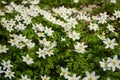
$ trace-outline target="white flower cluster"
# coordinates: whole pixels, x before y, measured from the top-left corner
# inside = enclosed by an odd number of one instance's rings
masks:
[[[25,75],[21,75],[21,79],[18,80],[31,80],[30,77],[29,79],[27,75],[23,76]],[[42,78],[40,79],[45,80],[50,80],[50,77],[48,77],[45,75],[40,77]]]
[[[82,11],[79,11],[73,8],[66,8],[63,6],[58,8],[54,8],[51,10],[55,13],[51,13],[51,12],[46,10],[40,9],[40,7],[35,4],[40,4],[40,0],[26,0],[22,2],[23,5],[19,5],[18,5],[13,2],[9,5],[5,6],[5,11],[4,13],[1,9],[0,12],[0,16],[5,16],[5,13],[9,13],[7,14],[14,12],[14,11],[18,13],[13,19],[9,19],[3,18],[1,19],[1,23],[4,28],[9,31],[11,37],[13,37],[7,42],[10,43],[12,47],[13,46],[18,47],[16,48],[22,49],[25,47],[27,47],[29,49],[33,48],[35,45],[35,43],[28,39],[24,36],[21,34],[11,34],[15,29],[17,32],[21,32],[27,28],[28,28],[29,24],[33,26],[31,27],[40,39],[38,45],[42,45],[42,47],[38,48],[38,51],[35,51],[39,58],[46,58],[46,54],[47,55],[49,56],[54,55],[54,49],[57,45],[57,42],[55,41],[51,41],[46,37],[48,37],[52,38],[55,31],[53,30],[52,30],[51,26],[43,26],[42,23],[34,23],[33,24],[32,19],[38,16],[42,15],[44,19],[54,24],[61,26],[64,30],[63,30],[66,34],[67,38],[68,38],[72,39],[75,50],[73,50],[77,53],[85,53],[86,50],[85,49],[89,46],[84,44],[86,43],[84,42],[79,42],[80,38],[83,37],[80,33],[81,32],[77,32],[76,27],[79,23],[79,21],[84,21],[90,25],[86,26],[90,29],[88,30],[94,30],[96,33],[101,27],[99,26],[103,25],[107,24],[108,25],[104,28],[107,28],[108,30],[116,35],[117,33],[115,32],[116,30],[113,24],[108,24],[108,20],[119,20],[120,16],[120,12],[119,10],[115,10],[112,16],[108,15],[107,12],[100,13],[97,15],[92,16],[86,12]],[[108,57],[108,59],[106,60],[100,61],[100,65],[103,69],[104,71],[109,70],[112,68],[113,73],[114,72],[116,68],[120,69],[120,60],[119,60],[117,55],[116,54],[113,58],[113,59]],[[15,72],[12,72],[11,68],[14,66],[10,64],[10,60],[6,61],[3,60],[2,65],[2,67],[0,67],[0,74],[5,74],[4,76],[10,78],[8,79],[12,79],[12,77],[15,77]],[[103,32],[102,35],[98,35],[98,37],[102,40],[105,45],[105,49],[111,48],[109,49],[114,49],[115,46],[118,46],[118,43],[116,43],[115,38],[111,39],[110,38],[106,38],[106,32]],[[70,74],[71,74],[68,70],[68,68],[62,68],[61,66],[61,71],[60,76],[64,76],[65,79],[72,80],[80,80],[81,76],[77,76],[74,72],[71,76]],[[86,71],[86,77],[83,78],[83,80],[96,80],[100,78],[100,76],[96,76],[94,71],[91,73]],[[33,64],[34,62],[32,57],[28,54],[24,55],[26,56],[22,56],[22,60],[28,65]],[[0,45],[0,53],[7,53],[7,50],[10,50],[4,45]],[[19,80],[30,80],[27,75],[21,75],[21,79]],[[50,80],[50,77],[48,77],[45,75],[40,77],[43,80]],[[116,3],[116,0],[110,0],[111,3]],[[63,18],[63,20],[57,19],[56,16],[59,17]],[[61,37],[61,39],[62,41],[66,41],[66,39]],[[74,3],[78,3],[78,0],[74,0]],[[24,5],[25,4],[30,4],[29,7]],[[7,3],[2,1],[2,3],[6,4]],[[76,16],[71,16],[74,15]]]
[[[33,48],[35,45],[36,44],[32,42],[32,40],[27,39],[26,36],[22,36],[22,34],[17,35],[15,34],[11,34],[13,35],[9,35],[13,38],[8,41],[11,45],[11,46],[15,46],[20,49],[21,49],[26,46],[29,48],[27,49]]]
[[[14,30],[15,22],[13,19],[9,20],[7,20],[4,18],[2,18],[1,23],[6,29],[10,32]]]
[[[75,72],[74,74],[73,72],[73,76],[70,76],[70,71],[69,73],[68,68],[65,68],[61,67],[61,71],[60,76],[64,76],[65,79],[69,80],[81,80],[81,76],[76,76]],[[92,73],[89,73],[87,70],[86,73],[86,78],[85,76],[82,80],[94,80],[98,80],[100,77],[101,76],[97,76],[96,77],[95,72],[94,70]]]
[[[79,20],[81,20],[89,22],[91,21],[90,13],[89,15],[88,13],[84,11],[79,11],[75,10],[72,12],[77,13],[76,19],[77,18]]]
[[[78,80],[82,77],[80,76],[77,77],[75,73],[74,72],[73,76],[68,76],[70,75],[70,71],[69,73],[68,68],[65,68],[61,67],[61,71],[60,76],[64,76],[65,79],[72,80]]]
[[[54,41],[55,42],[47,41],[46,38],[43,38],[43,39],[39,41],[41,45],[42,44],[44,46],[43,49],[39,48],[39,51],[36,51],[36,54],[38,54],[38,57],[42,57],[45,58],[45,55],[52,56],[50,55],[54,55],[54,50],[52,49],[56,46],[56,42]]]
[[[46,27],[48,26],[44,27],[41,23],[39,24],[35,24],[34,26],[34,23],[32,29],[34,29],[35,33],[40,37],[46,37],[45,34],[50,37],[51,37],[54,31],[50,28]]]
[[[101,62],[100,60],[100,65],[103,69],[104,71],[112,69],[113,73],[117,68],[120,69],[120,60],[119,60],[117,55],[116,54],[113,58],[113,59],[108,57],[107,60],[104,60],[104,58]]]
[[[40,2],[40,0],[26,0],[21,3],[25,4],[29,3],[32,4],[39,4]]]
[[[15,72],[12,72],[11,68],[14,66],[9,63],[12,61],[8,60],[9,61],[2,60],[2,64],[1,62],[2,66],[1,68],[0,66],[0,74],[5,74],[4,77],[9,77],[7,78],[12,79],[12,77],[15,77],[14,73],[15,75]]]
[[[51,56],[51,55],[54,55],[54,50],[53,49],[56,46],[56,42],[54,41],[52,42],[52,41],[47,41],[46,37],[48,36],[51,37],[54,31],[51,28],[48,28],[47,26],[45,27],[41,23],[40,24],[35,24],[35,25],[33,24],[33,27],[32,28],[39,37],[43,37],[43,39],[42,40],[39,40],[39,43],[42,44],[44,46],[42,50],[40,47],[38,51],[36,51],[36,54],[38,54],[38,57],[42,57],[45,58],[46,55]],[[46,36],[46,35],[48,35]]]
[[[115,38],[111,40],[110,38],[106,38],[105,35],[105,33],[102,33],[102,35],[98,35],[98,36],[102,41],[103,39],[103,43],[107,46],[105,46],[105,49],[110,48],[110,49],[114,49],[114,46],[118,46],[118,43],[115,42]]]
[[[63,5],[62,7],[56,8],[51,9],[56,13],[54,14],[56,14],[63,18],[63,19],[67,21],[69,18],[69,16],[73,15],[72,14],[72,10],[68,8],[65,8]]]

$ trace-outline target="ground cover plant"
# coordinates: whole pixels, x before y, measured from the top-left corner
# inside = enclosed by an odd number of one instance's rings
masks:
[[[120,0],[1,0],[0,3],[0,80],[120,80],[120,22]]]

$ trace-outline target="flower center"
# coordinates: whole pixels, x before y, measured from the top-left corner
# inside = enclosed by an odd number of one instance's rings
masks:
[[[8,72],[9,77],[11,74],[12,76],[12,72]]]
[[[0,50],[4,50],[4,47],[2,46],[0,46]]]
[[[93,77],[89,77],[88,80],[94,80]]]
[[[115,65],[116,65],[116,61],[112,61],[112,64]]]
[[[30,59],[30,57],[27,57],[26,60],[29,61]]]
[[[111,40],[108,44],[108,45],[112,45],[112,44]]]

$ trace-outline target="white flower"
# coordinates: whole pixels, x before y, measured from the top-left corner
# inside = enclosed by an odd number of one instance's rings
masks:
[[[68,80],[80,80],[81,76],[78,76],[77,78],[76,74],[72,74],[74,75],[72,77],[68,77]]]
[[[20,43],[21,41],[25,42],[27,40],[26,37],[27,36],[22,36],[22,34],[18,34],[20,35],[17,35],[13,38],[17,38],[17,39]]]
[[[107,39],[106,39],[103,41],[105,45],[106,44],[105,48],[109,48],[113,49],[115,48],[113,47],[118,45],[118,43],[115,43],[115,39],[110,40],[108,37]]]
[[[35,4],[39,4],[40,0],[31,0],[33,1],[29,0],[28,1],[30,2],[28,3]]]
[[[41,80],[50,80],[50,77],[48,77],[45,75],[40,77],[43,79]]]
[[[74,30],[73,32],[70,32],[72,33],[68,36],[73,39],[73,41],[80,39],[80,34],[75,32]]]
[[[92,19],[97,21],[98,19],[99,21],[99,16],[92,16]]]
[[[46,38],[44,38],[38,42],[40,42],[41,45],[42,43],[45,47],[49,47],[50,43],[50,41],[47,41]]]
[[[10,49],[5,47],[7,46],[4,46],[0,45],[0,53],[6,53],[7,51],[8,50]]]
[[[108,13],[106,12],[102,13],[100,13],[100,17],[106,19],[110,16],[106,14]]]
[[[0,10],[0,16],[4,16],[6,14],[4,12]]]
[[[36,44],[31,41],[33,40],[27,40],[27,42],[25,44],[27,45],[28,49],[30,49],[34,47],[35,45]]]
[[[56,41],[52,41],[54,42],[50,42],[49,48],[51,49],[55,47],[56,45],[57,47],[57,45]]]
[[[110,0],[110,3],[116,3],[118,1],[114,0]]]
[[[25,30],[26,26],[23,24],[19,22],[15,27],[16,30],[19,31]]]
[[[37,50],[36,53],[37,55],[38,53],[38,57],[42,57],[45,58],[46,52],[45,53],[45,48],[42,50],[40,47],[38,52]]]
[[[13,27],[15,25],[16,21],[12,19],[11,19],[8,21],[9,25]]]
[[[18,44],[19,42],[20,41],[16,38],[12,39],[9,40],[11,41],[7,41],[12,45],[10,46],[14,46]]]
[[[63,77],[68,78],[68,73],[69,75],[68,68],[65,68],[61,67],[61,71],[60,76],[65,76]]]
[[[33,21],[31,20],[32,18],[28,16],[24,16],[23,18],[24,20],[23,24],[24,23],[27,25],[31,23]]]
[[[113,14],[116,18],[120,18],[120,11],[119,10],[115,10],[115,13]]]
[[[105,40],[106,39],[105,34],[103,31],[102,35],[97,35],[99,39],[100,38],[101,40]]]
[[[30,56],[28,54],[26,56],[22,56],[24,62],[25,62],[29,65],[35,62],[32,60],[34,59],[30,58]]]
[[[108,24],[107,29],[108,27],[109,31],[114,32],[115,29],[112,25]]]
[[[67,25],[70,27],[76,28],[75,27],[77,26],[74,26],[78,24],[78,23],[76,19],[77,18],[73,18],[72,17],[68,18],[67,22],[68,21]]]
[[[107,80],[112,80],[109,78],[107,78]]]
[[[21,17],[18,13],[16,16],[15,14],[15,20],[18,21],[22,20],[22,15]]]
[[[85,48],[89,47],[86,45],[84,45],[84,42],[80,43],[78,41],[76,45],[74,45],[75,49],[76,52],[80,53],[84,53],[85,52]]]
[[[107,65],[112,68],[112,71],[115,71],[116,68],[120,69],[120,60],[119,60],[117,55],[116,55],[112,58],[114,59],[108,58],[110,59],[110,63]]]
[[[40,37],[45,37],[45,33],[43,32],[39,32],[36,34]]]
[[[7,4],[7,2],[3,0],[0,2],[3,4]]]
[[[46,54],[49,56],[54,55],[53,50],[51,49],[46,49]]]
[[[22,49],[25,45],[25,44],[21,42],[17,44],[16,47],[20,49]]]
[[[95,71],[94,71],[91,73],[90,73],[86,71],[86,75],[88,75],[84,78],[82,79],[85,80],[99,80],[97,79],[101,76],[95,76]]]
[[[74,0],[74,3],[78,3],[80,1],[78,0]]]
[[[10,5],[6,6],[5,5],[6,11],[6,13],[12,13],[14,10],[12,6]]]
[[[98,20],[98,24],[99,23],[103,24],[107,22],[107,17],[108,19],[109,15],[108,16],[106,12],[102,13],[101,12]]]
[[[32,29],[34,29],[36,31],[44,31],[44,28],[42,24],[41,23],[39,24],[35,24],[34,26],[34,23]]]
[[[28,78],[26,74],[25,76],[21,75],[21,79],[18,80],[32,80]]]
[[[61,41],[64,41],[62,42],[66,41],[66,39],[61,37]]]
[[[16,77],[14,76],[15,72],[13,72],[9,69],[8,68],[6,72],[5,70],[5,77],[9,77],[7,78],[12,79],[12,77]]]
[[[54,32],[50,27],[49,29],[46,25],[45,29],[45,33],[49,36],[52,36],[53,31]]]
[[[3,66],[3,70],[8,69],[9,69],[14,66],[10,64],[10,60],[6,61],[2,60],[2,63],[1,63]]]
[[[90,25],[88,27],[91,29],[89,30],[94,30],[95,31],[99,29],[98,24],[94,23],[90,23]]]
[[[109,62],[108,59],[106,62],[103,58],[103,60],[98,63],[100,63],[100,67],[102,67],[104,71],[109,70],[110,70],[110,67],[108,66]]]
[[[27,1],[22,1],[22,4],[27,4],[29,2]]]

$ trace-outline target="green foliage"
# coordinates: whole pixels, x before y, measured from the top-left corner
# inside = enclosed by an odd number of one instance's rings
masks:
[[[120,78],[120,70],[114,71],[116,72],[108,71],[103,71],[100,67],[99,60],[100,62],[103,58],[106,59],[110,56],[110,57],[116,54],[120,57],[120,45],[117,46],[114,50],[108,49],[107,50],[103,47],[105,46],[101,40],[97,37],[97,35],[102,33],[104,31],[102,30],[108,31],[103,25],[98,25],[100,26],[100,30],[95,32],[94,31],[90,31],[87,27],[89,25],[87,22],[81,21],[78,25],[77,24],[75,29],[79,34],[80,32],[81,38],[77,41],[84,42],[88,45],[87,51],[83,54],[80,54],[73,51],[75,41],[72,41],[70,38],[66,37],[66,34],[61,26],[54,24],[44,19],[42,15],[41,15],[32,19],[32,23],[26,26],[28,27],[23,31],[18,32],[16,31],[11,32],[17,34],[21,33],[29,39],[35,42],[35,47],[30,49],[29,50],[26,46],[22,49],[18,49],[17,47],[12,47],[8,41],[12,38],[8,35],[10,34],[0,23],[0,45],[1,45],[5,44],[9,49],[10,50],[6,53],[0,53],[0,63],[4,60],[11,60],[11,65],[12,63],[14,67],[11,70],[15,71],[16,77],[14,80],[18,80],[20,78],[21,74],[27,75],[33,79],[31,80],[38,80],[42,77],[41,76],[46,74],[47,75],[51,77],[51,80],[64,80],[63,76],[61,77],[60,78],[61,67],[68,67],[71,73],[75,73],[82,76],[83,78],[85,75],[85,71],[89,71],[91,72],[95,70],[95,72],[101,76],[100,80],[106,80],[106,76],[111,78],[111,80],[119,80]],[[98,3],[102,0],[79,0],[79,3],[75,4],[74,2],[73,4],[73,0],[41,0],[39,6],[43,9],[52,9],[52,7],[59,7],[64,5],[65,7],[69,8],[74,7],[79,10],[80,6],[83,5],[95,4],[100,6],[92,11],[91,14],[95,15],[102,12],[108,12],[108,14],[112,14],[116,9],[120,10],[120,1],[116,4],[112,4],[107,2],[104,2]],[[46,37],[48,40],[57,42],[57,46],[54,49],[54,55],[50,56],[46,56],[46,58],[40,58],[36,55],[35,51],[37,51],[39,47],[42,48],[40,44],[38,44],[39,42],[42,38],[38,37],[37,35],[32,28],[32,24],[34,24],[36,24],[37,23],[41,23],[45,26],[51,27],[55,32],[53,33],[52,37]],[[29,66],[22,61],[22,56],[26,56],[24,55],[29,54],[34,59],[34,63]],[[7,19],[14,19],[14,16],[18,13],[14,12],[10,14],[6,14],[4,17]],[[116,29],[118,29],[117,31],[119,35],[120,33],[120,28],[119,28],[120,24],[119,22],[115,21],[116,22],[111,22],[109,23],[114,24]],[[8,4],[13,1],[16,3],[20,4],[23,0],[4,0],[9,3]],[[115,34],[114,33],[110,33],[108,32],[106,35],[107,37],[114,38]],[[118,36],[117,38],[116,36],[116,41],[120,44],[120,36]],[[8,80],[10,79],[4,78],[1,74],[0,79],[1,80]],[[66,42],[61,41],[61,37],[65,38]],[[0,6],[2,7],[5,5],[3,5],[0,0]],[[3,17],[0,17],[0,21],[1,19]],[[58,19],[60,18],[59,16]]]

